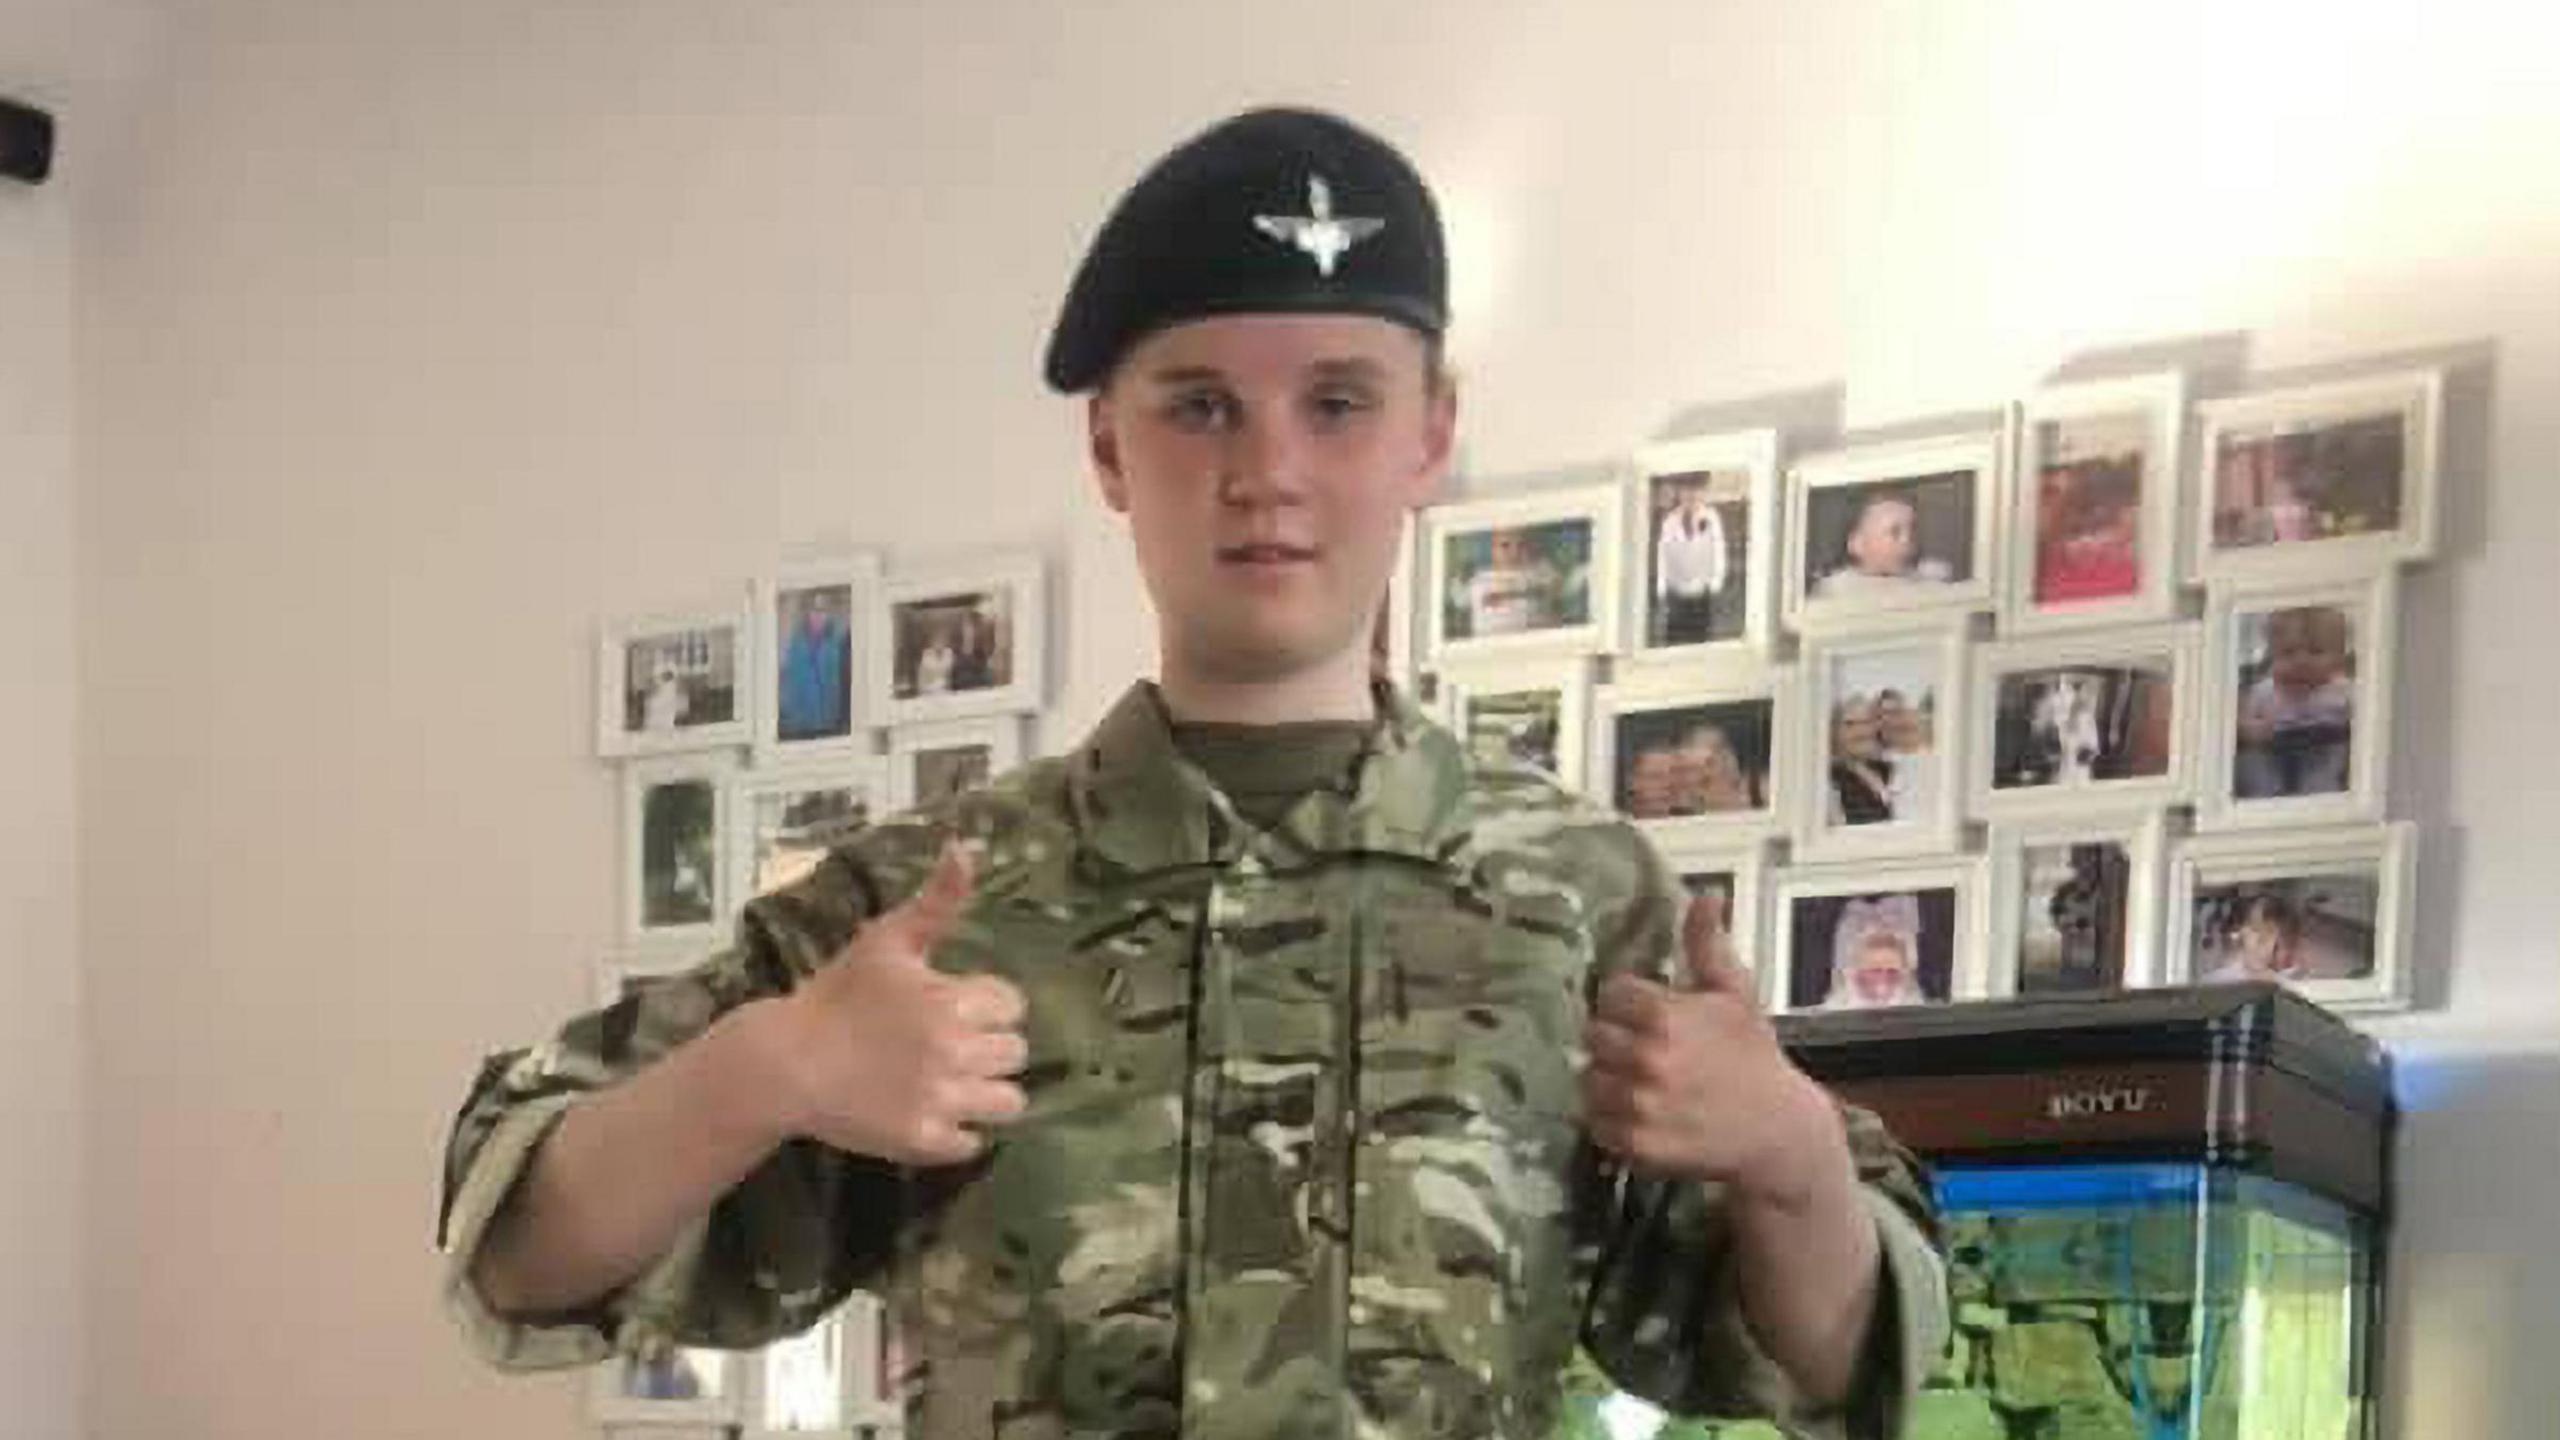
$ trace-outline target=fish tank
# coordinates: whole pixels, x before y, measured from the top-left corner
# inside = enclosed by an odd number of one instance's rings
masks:
[[[2387,1056],[2366,1037],[2280,987],[2252,985],[2094,999],[2011,1001],[1868,1015],[1782,1017],[1782,1034],[1801,1065],[1852,1100],[1874,1109],[1932,1165],[1947,1249],[1952,1321],[1949,1344],[1916,1401],[1902,1440],[2371,1440],[2377,1433],[2374,1383],[2392,1110]],[[1576,1361],[1556,1440],[1782,1440],[1773,1426],[1676,1419],[1613,1389],[1587,1360]]]

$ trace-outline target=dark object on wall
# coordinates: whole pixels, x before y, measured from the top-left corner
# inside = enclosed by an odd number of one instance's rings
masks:
[[[46,179],[50,173],[54,146],[55,122],[47,112],[0,98],[0,176],[37,183]]]

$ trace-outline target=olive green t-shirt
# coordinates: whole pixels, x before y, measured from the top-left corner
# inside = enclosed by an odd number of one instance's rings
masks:
[[[1273,724],[1211,723],[1175,723],[1171,729],[1176,749],[1230,799],[1239,814],[1258,827],[1273,828],[1302,797],[1321,788],[1350,789],[1374,727],[1363,721],[1304,721]]]

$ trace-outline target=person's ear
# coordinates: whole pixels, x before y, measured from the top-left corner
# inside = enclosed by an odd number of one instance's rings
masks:
[[[1115,411],[1106,385],[1088,397],[1086,421],[1089,460],[1098,486],[1107,505],[1115,512],[1125,514],[1129,509],[1126,477],[1122,467]]]

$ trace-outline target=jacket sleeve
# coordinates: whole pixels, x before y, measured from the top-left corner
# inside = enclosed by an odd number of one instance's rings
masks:
[[[1577,1186],[1598,1258],[1585,1304],[1582,1344],[1616,1384],[1675,1413],[1702,1418],[1771,1420],[1791,1435],[1886,1440],[1899,1434],[1913,1394],[1940,1354],[1948,1332],[1946,1282],[1929,1182],[1922,1164],[1869,1112],[1845,1105],[1840,1109],[1868,1209],[1878,1228],[1881,1270],[1874,1321],[1849,1396],[1837,1407],[1812,1407],[1753,1337],[1743,1313],[1734,1238],[1721,1187],[1640,1176],[1586,1147],[1586,1163],[1596,1172]],[[1634,857],[1613,868],[1633,882],[1622,901],[1596,906],[1596,955],[1602,969],[1630,966],[1665,975],[1678,935],[1678,884],[1639,836],[1627,836]]]
[[[869,866],[839,851],[797,884],[755,900],[743,911],[731,947],[686,972],[647,982],[605,1008],[576,1018],[539,1046],[496,1054],[483,1063],[453,1123],[446,1150],[439,1229],[445,1303],[474,1350],[502,1369],[539,1369],[594,1363],[621,1349],[660,1341],[733,1350],[751,1348],[814,1324],[887,1261],[906,1208],[901,1174],[894,1167],[802,1140],[787,1143],[693,1223],[641,1275],[588,1309],[562,1314],[504,1315],[488,1306],[470,1277],[480,1247],[545,1139],[579,1098],[615,1084],[701,1034],[715,1019],[754,999],[782,994],[839,950],[861,921],[881,908]]]

